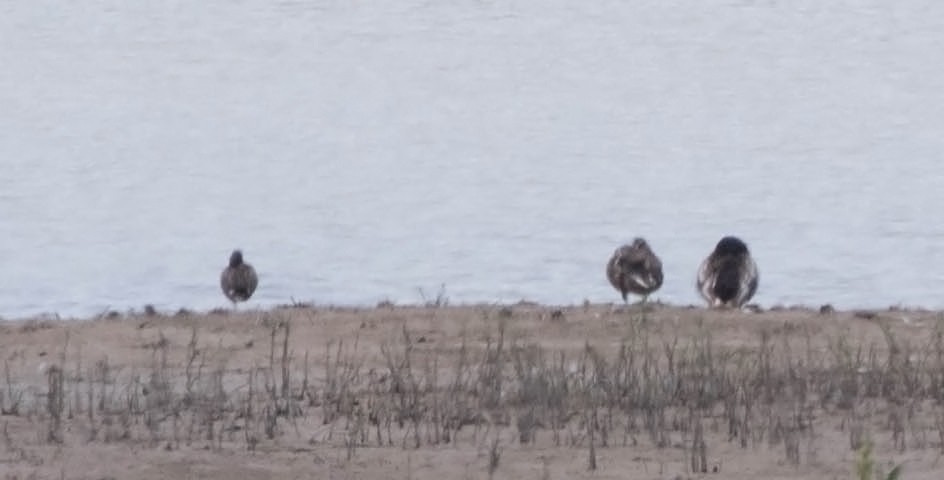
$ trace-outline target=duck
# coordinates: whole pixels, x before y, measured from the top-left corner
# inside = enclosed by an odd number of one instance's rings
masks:
[[[757,266],[749,251],[747,244],[741,239],[735,236],[725,236],[719,240],[714,249],[703,261],[698,270],[696,286],[700,294],[710,307],[720,307],[741,308],[752,298],[758,289],[759,277]]]
[[[636,237],[631,244],[622,245],[615,250],[608,262],[606,268],[607,277],[612,286],[621,294],[624,303],[628,303],[628,294],[631,293],[642,296],[640,303],[644,303],[648,300],[648,296],[660,288],[663,282],[663,274],[662,263],[644,238]]]
[[[228,265],[222,272],[220,278],[220,286],[225,296],[232,302],[235,310],[237,302],[245,302],[252,296],[258,284],[258,278],[255,270],[252,266],[244,261],[242,251],[237,249],[231,252]]]

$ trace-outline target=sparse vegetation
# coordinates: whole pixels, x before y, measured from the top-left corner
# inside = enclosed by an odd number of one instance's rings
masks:
[[[876,464],[872,456],[872,446],[871,442],[866,442],[859,448],[856,463],[856,478],[859,480],[899,480],[903,467],[901,464],[896,465],[886,474],[881,473],[881,469]]]
[[[515,462],[530,448],[583,452],[585,471],[607,471],[617,455],[651,452],[637,461],[640,471],[659,464],[658,478],[692,477],[723,472],[726,478],[739,478],[734,456],[762,450],[775,453],[772,465],[793,468],[823,464],[824,437],[843,438],[859,479],[898,479],[900,464],[885,474],[873,458],[875,445],[882,444],[882,455],[944,451],[944,321],[929,317],[920,336],[902,331],[877,315],[868,319],[849,313],[845,321],[872,332],[866,339],[837,330],[826,334],[815,322],[827,322],[814,311],[804,321],[789,319],[796,312],[776,313],[786,320],[766,321],[764,314],[725,313],[744,326],[736,339],[722,337],[705,313],[680,309],[617,311],[587,305],[561,310],[564,320],[551,322],[544,307],[447,307],[442,293],[424,309],[387,306],[367,314],[343,312],[352,321],[346,333],[332,337],[317,336],[320,345],[298,342],[299,330],[308,339],[324,314],[302,307],[244,314],[237,336],[228,317],[150,317],[145,327],[126,326],[141,343],[115,364],[112,352],[82,348],[76,334],[60,335],[59,358],[42,369],[43,380],[30,373],[26,353],[6,343],[5,382],[0,398],[8,465],[33,465],[38,454],[56,446],[85,446],[129,443],[154,452],[189,451],[308,452],[318,458],[334,458],[332,469],[356,469],[363,454],[445,448],[476,453],[483,476],[514,479]],[[462,326],[440,336],[451,309],[468,312]],[[550,457],[532,457],[536,477],[553,478]],[[561,342],[579,329],[579,322],[608,333]],[[20,332],[20,336],[42,331],[61,332],[63,322]],[[549,325],[568,333],[553,340],[541,333]],[[417,474],[414,458],[402,478]],[[688,311],[685,324],[669,319]],[[671,459],[674,470],[665,472],[665,459]]]

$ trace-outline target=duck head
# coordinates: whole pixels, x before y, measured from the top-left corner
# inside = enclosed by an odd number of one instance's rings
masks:
[[[733,236],[725,236],[716,245],[714,253],[718,255],[730,255],[735,256],[748,254],[748,249],[746,244],[738,238]]]
[[[229,267],[235,268],[243,264],[243,258],[242,253],[239,249],[232,251],[229,261]]]
[[[635,237],[632,243],[632,248],[639,250],[647,250],[650,248],[646,240],[640,237]]]

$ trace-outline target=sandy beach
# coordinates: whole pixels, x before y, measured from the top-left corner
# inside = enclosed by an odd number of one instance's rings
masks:
[[[550,306],[522,303],[513,305],[429,306],[382,305],[363,309],[294,305],[267,311],[114,313],[91,319],[65,320],[44,317],[0,323],[5,375],[0,390],[2,434],[0,478],[139,479],[189,478],[512,479],[636,478],[647,479],[852,479],[862,447],[872,445],[871,459],[880,474],[902,463],[907,480],[939,479],[944,471],[944,352],[942,312],[897,308],[859,312],[797,307],[748,312],[655,304],[646,308],[617,305]]]

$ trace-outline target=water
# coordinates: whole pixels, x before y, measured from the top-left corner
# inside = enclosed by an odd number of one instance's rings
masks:
[[[226,305],[217,281],[231,249],[239,246],[260,273],[260,287],[250,305],[265,306],[296,300],[371,305],[382,299],[414,303],[444,287],[451,303],[530,300],[555,303],[619,300],[604,277],[604,264],[616,245],[643,234],[664,261],[667,281],[656,297],[675,303],[699,303],[693,284],[697,265],[723,234],[735,233],[747,240],[762,271],[757,302],[862,307],[898,304],[944,307],[944,226],[937,211],[944,198],[944,90],[944,4],[930,0],[880,1],[567,1],[563,0],[351,2],[347,1],[63,2],[36,0],[0,4],[0,268],[0,315],[10,319],[45,312],[87,316],[109,308],[205,309]]]

